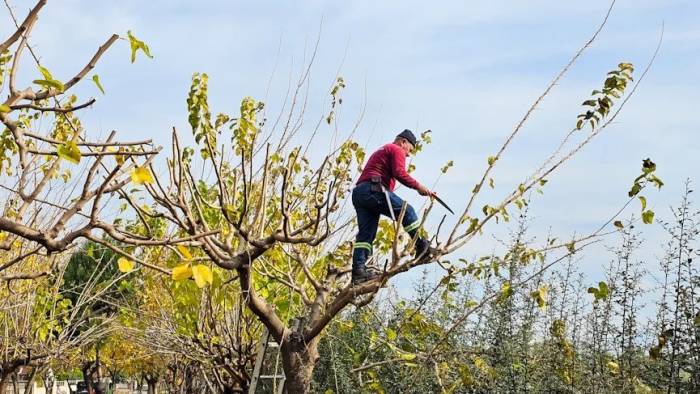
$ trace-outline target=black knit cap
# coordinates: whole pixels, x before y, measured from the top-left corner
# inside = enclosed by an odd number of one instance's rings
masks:
[[[408,141],[415,147],[417,143],[417,140],[414,134],[408,128],[403,131],[396,136],[399,137],[406,139]]]

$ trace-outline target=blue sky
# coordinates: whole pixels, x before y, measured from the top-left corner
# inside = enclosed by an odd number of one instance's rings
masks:
[[[96,68],[107,93],[104,97],[88,81],[76,90],[84,97],[98,96],[98,104],[84,114],[84,123],[99,135],[115,128],[124,139],[148,136],[166,147],[172,125],[188,135],[185,100],[193,71],[210,74],[210,103],[215,112],[235,113],[242,97],[250,96],[267,101],[270,114],[280,107],[291,75],[296,78],[320,31],[319,51],[312,67],[307,125],[329,110],[329,89],[337,73],[347,81],[338,127],[348,131],[366,107],[357,137],[371,150],[405,128],[433,130],[433,142],[417,160],[416,178],[434,187],[459,211],[487,160],[558,71],[593,32],[609,6],[609,1],[574,2],[550,0],[485,2],[481,1],[257,1],[102,1],[66,0],[49,2],[30,41],[58,79],[70,78],[112,33],[123,35],[129,30],[149,44],[155,59],[140,58],[131,66],[127,41],[118,41]],[[700,2],[688,0],[618,0],[608,23],[596,42],[538,109],[495,170],[496,192],[485,194],[483,203],[496,201],[524,178],[571,127],[590,91],[600,87],[607,73],[621,61],[633,62],[639,72],[652,55],[663,22],[666,30],[660,54],[645,81],[616,122],[548,182],[545,193],[533,202],[533,233],[540,235],[550,230],[562,236],[590,231],[607,219],[624,201],[632,180],[639,172],[642,158],[653,158],[666,185],[661,191],[647,191],[648,201],[659,217],[669,217],[668,205],[678,202],[686,176],[699,180],[700,152],[696,112],[700,101]],[[600,265],[611,257],[601,248],[589,251],[581,266],[594,282],[601,276]],[[661,255],[659,226],[645,227],[646,259]],[[466,257],[489,251],[493,244],[488,237],[463,251]],[[456,166],[435,185],[441,167],[450,158]],[[22,16],[34,1],[18,0],[11,2]],[[423,201],[412,191],[399,190],[411,202],[418,205]],[[3,22],[0,32],[5,37],[12,29]],[[34,75],[21,75],[21,80],[33,80]],[[626,215],[639,210],[635,204]]]

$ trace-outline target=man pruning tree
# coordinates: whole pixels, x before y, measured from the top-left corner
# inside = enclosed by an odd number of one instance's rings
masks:
[[[379,274],[367,269],[365,264],[372,252],[372,245],[377,232],[380,215],[384,215],[394,220],[398,220],[404,201],[393,192],[396,180],[407,187],[414,189],[421,195],[425,196],[436,197],[435,193],[422,185],[408,174],[405,168],[405,159],[415,147],[417,142],[416,137],[410,130],[406,129],[397,136],[393,142],[383,146],[372,154],[366,164],[352,193],[352,201],[357,214],[358,232],[353,251],[352,276],[352,284],[358,284],[376,278]],[[420,225],[420,221],[412,205],[407,205],[402,220],[402,226],[412,239],[416,239],[416,258],[428,258],[430,253],[429,241],[417,235]]]

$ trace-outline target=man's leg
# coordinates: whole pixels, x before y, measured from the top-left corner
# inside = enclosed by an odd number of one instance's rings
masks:
[[[353,250],[353,262],[352,264],[353,270],[366,268],[365,267],[366,262],[372,254],[373,247],[372,245],[375,238],[378,226],[379,214],[362,207],[355,207],[357,216],[358,230]]]
[[[417,215],[414,208],[410,204],[406,204],[406,208],[402,220],[402,226],[412,239],[416,239],[415,248],[416,246],[416,256],[420,257],[424,257],[429,248],[429,241],[417,235],[420,225],[420,220]],[[394,213],[394,217],[398,220],[404,201],[399,196],[392,192],[388,192],[390,202]],[[391,217],[390,211],[383,209],[382,212],[385,216]]]
[[[379,213],[377,200],[373,197],[367,184],[357,186],[353,191],[352,201],[356,211],[358,227],[358,231],[353,251],[352,274],[352,282],[356,284],[369,280],[377,276],[366,268],[366,262],[372,254],[373,244],[376,235],[380,213]]]

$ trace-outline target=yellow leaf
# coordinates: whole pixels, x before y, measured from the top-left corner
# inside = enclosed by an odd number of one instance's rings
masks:
[[[110,146],[106,148],[107,153],[108,152],[115,153],[120,153],[124,152],[124,148],[123,147],[117,148],[113,146]],[[118,154],[114,156],[117,163],[117,164],[122,165],[125,161],[124,155]]]
[[[207,266],[199,264],[192,267],[192,273],[196,284],[199,288],[203,288],[207,283],[212,284],[213,280],[213,275],[211,271]]]
[[[172,272],[172,279],[177,281],[181,280],[188,279],[193,276],[193,271],[189,264],[184,264],[174,268]]]
[[[115,155],[115,159],[118,165],[123,165],[125,161],[125,156],[121,154],[117,155]],[[121,152],[120,153],[125,151],[123,147],[120,147],[117,152]]]
[[[81,157],[81,153],[77,145],[73,140],[64,144],[57,146],[57,153],[59,157],[70,162],[74,164],[79,164]]]
[[[0,104],[0,112],[2,112],[6,113],[11,111],[11,108],[9,106],[2,104]]]
[[[148,168],[144,167],[137,166],[131,173],[131,177],[132,181],[138,184],[149,184],[154,181],[153,176]]]
[[[192,256],[187,247],[186,247],[182,245],[176,245],[177,249],[186,261],[187,260],[191,260],[192,258]]]
[[[483,370],[487,369],[488,365],[483,359],[477,356],[473,358],[474,365],[479,369],[483,371]]]
[[[405,353],[400,355],[400,358],[407,361],[413,361],[415,358],[416,360],[416,354],[409,353]]]
[[[149,59],[154,57],[151,55],[149,47],[142,41],[139,40],[128,30],[127,35],[130,42],[131,52],[131,63],[135,63],[136,53],[140,49]]]
[[[119,271],[125,273],[132,271],[134,269],[135,263],[123,257],[122,257],[117,260]]]
[[[547,306],[546,302],[547,294],[547,286],[545,285],[546,286],[542,286],[538,289],[530,293],[532,298],[536,301],[540,309],[544,310]]]
[[[605,364],[613,375],[617,375],[619,372],[619,366],[616,362],[612,361],[610,361]]]

